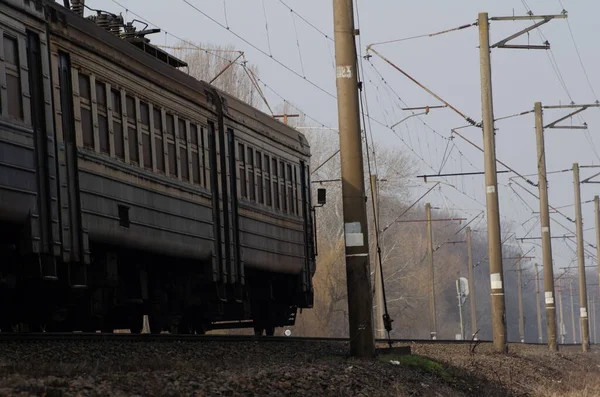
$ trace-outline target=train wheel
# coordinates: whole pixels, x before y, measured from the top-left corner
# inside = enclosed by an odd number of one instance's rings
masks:
[[[140,313],[135,313],[129,316],[129,322],[130,332],[133,334],[140,334],[143,328],[143,317]]]
[[[265,330],[266,336],[274,336],[275,331],[275,327],[267,327]]]
[[[151,334],[160,334],[164,329],[164,322],[160,315],[150,315],[148,320]]]
[[[255,336],[262,336],[263,334],[264,328],[260,327],[254,327],[254,332]]]

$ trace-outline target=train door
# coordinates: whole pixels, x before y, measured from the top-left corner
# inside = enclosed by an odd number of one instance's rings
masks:
[[[74,90],[70,56],[66,52],[58,51],[58,60],[59,103],[61,134],[62,139],[58,139],[58,160],[61,212],[63,255],[63,260],[69,264],[68,271],[69,284],[73,287],[85,287],[87,283],[87,272],[86,265],[89,261],[89,253],[87,241],[82,227],[81,210],[79,191],[77,156],[77,147],[73,101]]]
[[[56,192],[56,170],[54,161],[54,143],[52,117],[47,117],[47,112],[50,108],[45,99],[50,96],[50,84],[47,70],[49,69],[47,55],[42,49],[42,45],[39,34],[31,31],[27,31],[27,51],[29,70],[29,84],[31,95],[31,116],[35,146],[38,195],[38,204],[40,237],[42,257],[41,262],[41,276],[45,279],[57,279],[55,256],[60,256],[60,238],[58,234],[58,210]]]

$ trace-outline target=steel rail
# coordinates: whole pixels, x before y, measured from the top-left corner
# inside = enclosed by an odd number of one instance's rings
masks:
[[[318,337],[297,337],[275,336],[233,335],[196,335],[174,334],[141,334],[119,333],[88,333],[74,332],[72,333],[0,333],[0,343],[13,342],[35,342],[70,341],[75,342],[79,341],[100,342],[128,341],[133,342],[180,342],[199,343],[222,342],[232,343],[255,342],[266,343],[333,342],[348,343],[350,338]],[[466,345],[477,344],[491,344],[492,340],[434,340],[418,339],[375,339],[376,343],[381,344],[433,344],[462,344]],[[510,342],[516,345],[546,345],[538,342],[529,343]],[[579,344],[562,344],[559,346],[579,346]]]

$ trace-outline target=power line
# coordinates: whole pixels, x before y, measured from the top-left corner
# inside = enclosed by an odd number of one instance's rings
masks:
[[[293,13],[291,14],[295,33],[296,37],[296,42],[299,56],[300,64],[302,72],[303,77],[306,78],[306,72],[305,74],[303,59],[300,45],[298,32],[294,15]]]
[[[381,42],[377,42],[369,45],[368,47],[372,47],[377,45],[381,45],[394,43],[406,41],[421,38],[428,37],[432,37],[452,32],[478,25],[476,23],[467,24],[463,25],[450,29],[432,33],[396,39]]]
[[[325,33],[320,29],[313,24],[304,17],[298,13],[294,10],[282,0],[279,0],[280,3],[290,10],[290,12],[296,15],[297,16],[304,22],[315,30],[322,35],[328,40],[334,43],[334,39],[329,35]]]
[[[569,21],[567,18],[566,21],[571,38],[577,54],[580,64],[588,85],[593,95],[595,100],[598,101],[598,98],[592,85],[588,74],[586,69],[575,38]],[[566,13],[565,8],[561,0],[558,0],[560,5],[563,9],[563,12]]]
[[[242,41],[254,49],[275,62],[285,69],[292,73],[298,77],[306,81],[311,85],[332,98],[336,100],[336,95],[328,91],[319,85],[285,64],[275,57],[268,53],[245,38],[244,37],[228,27],[224,25],[215,19],[187,0],[181,0],[193,9],[220,27],[228,31]]]
[[[269,54],[272,55],[271,43],[270,38],[268,23],[268,20],[264,0],[260,0],[262,1],[262,5],[265,22],[265,27],[267,39],[268,46],[269,50]]]

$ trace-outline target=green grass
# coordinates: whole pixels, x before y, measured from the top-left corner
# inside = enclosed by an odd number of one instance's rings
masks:
[[[378,357],[380,361],[388,363],[391,361],[398,361],[400,366],[411,368],[422,372],[436,375],[445,380],[451,380],[452,376],[444,365],[438,362],[425,357],[414,355],[403,355],[383,354]]]

